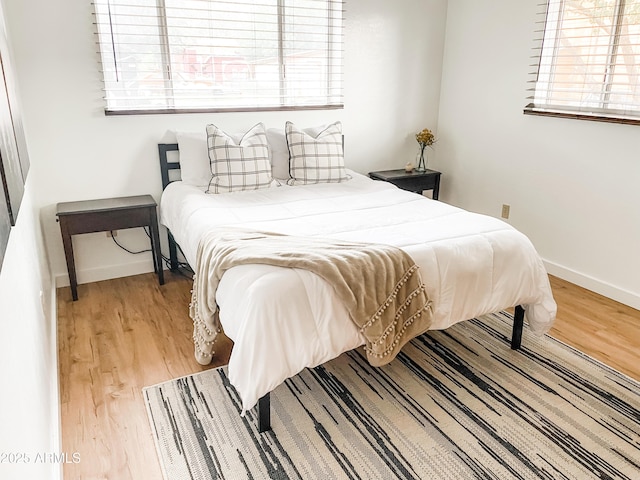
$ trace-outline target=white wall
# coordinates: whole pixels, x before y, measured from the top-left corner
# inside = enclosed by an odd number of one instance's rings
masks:
[[[56,334],[56,305],[55,290],[44,245],[38,207],[35,200],[38,189],[36,185],[37,165],[33,163],[26,182],[24,195],[15,226],[12,227],[0,275],[0,379],[3,385],[0,395],[0,452],[3,456],[0,466],[0,476],[3,480],[36,479],[55,479],[61,477],[61,465],[44,459],[37,454],[60,454],[60,426]],[[7,25],[9,53],[15,59],[11,36],[12,29]],[[2,0],[0,22],[6,12],[7,2]],[[25,122],[25,132],[29,128]],[[21,92],[18,84],[17,93]]]
[[[532,43],[537,0],[479,2],[472,0],[449,0],[448,7],[436,160],[434,164],[444,173],[440,199],[468,209],[499,217],[503,203],[511,205],[510,222],[529,236],[553,273],[635,307],[640,308],[640,134],[640,127],[596,122],[523,115]]]
[[[31,173],[27,182],[25,195],[18,217],[16,226],[12,228],[6,253],[0,276],[0,377],[3,387],[0,396],[0,454],[22,454],[21,461],[5,456],[0,464],[0,476],[3,480],[36,479],[58,479],[60,464],[35,459],[37,454],[60,453],[59,424],[58,377],[55,326],[55,293],[44,252],[37,209],[33,205],[34,187]]]
[[[340,119],[343,123],[348,167],[361,172],[386,167],[401,167],[415,154],[414,132],[427,126],[436,128],[446,9],[446,0],[405,0],[394,2],[379,0],[350,0],[347,5],[345,99],[345,109],[329,111],[125,116],[104,116],[90,2],[51,2],[47,0],[24,0],[7,6],[7,17],[14,27],[15,62],[23,95],[25,115],[34,134],[30,149],[32,156],[42,160],[42,182],[37,187],[47,245],[54,275],[68,283],[59,229],[54,218],[56,202],[150,193],[158,200],[161,190],[156,145],[169,129],[197,130],[212,122],[229,129],[250,127],[258,120],[269,126],[283,126],[288,119],[305,127]],[[74,237],[79,283],[153,270],[150,254],[141,258],[121,252],[103,233]],[[148,241],[140,229],[119,232],[118,239],[135,249],[145,247]]]

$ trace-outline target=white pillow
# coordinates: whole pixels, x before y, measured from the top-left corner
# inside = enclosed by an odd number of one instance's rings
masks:
[[[342,127],[340,122],[336,122],[327,126],[307,129],[300,129],[291,122],[286,122],[285,131],[290,158],[289,170],[291,179],[287,182],[291,185],[321,183],[336,183],[346,181],[350,179],[345,170],[342,140]]]
[[[197,186],[207,186],[211,179],[211,169],[209,161],[207,145],[207,135],[204,129],[200,132],[176,132],[177,142],[179,146],[180,170],[181,180],[186,183]]]
[[[270,128],[266,132],[271,154],[272,176],[277,179],[287,180],[290,178],[289,169],[289,152],[285,135],[284,129]]]
[[[262,123],[258,123],[243,135],[241,139],[234,138],[214,125],[207,125],[207,143],[212,175],[207,193],[221,193],[246,190],[253,190],[271,187],[274,182],[271,173],[271,166],[269,156],[269,150],[265,128]]]

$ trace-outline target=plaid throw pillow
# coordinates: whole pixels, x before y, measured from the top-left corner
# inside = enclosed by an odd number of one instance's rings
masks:
[[[287,183],[291,185],[322,183],[336,183],[345,181],[350,179],[345,170],[342,138],[341,123],[337,122],[329,125],[314,136],[309,129],[305,130],[300,129],[291,122],[286,122],[285,131],[290,157],[289,165],[291,178]]]
[[[258,123],[239,139],[235,139],[214,125],[207,125],[207,143],[212,175],[208,189],[206,193],[223,193],[235,191],[252,190],[271,187],[273,182],[269,155],[269,151],[265,128],[262,123]]]

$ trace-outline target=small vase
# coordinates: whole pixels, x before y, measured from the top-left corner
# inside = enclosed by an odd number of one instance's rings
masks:
[[[418,152],[416,156],[416,172],[425,172],[427,168],[427,162],[425,154],[425,150],[426,146],[420,146]]]

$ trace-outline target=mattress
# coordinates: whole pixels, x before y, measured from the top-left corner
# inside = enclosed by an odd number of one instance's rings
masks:
[[[314,236],[347,241],[384,243],[403,248],[418,264],[427,293],[433,304],[433,329],[445,329],[458,322],[521,304],[529,327],[536,334],[546,333],[555,319],[556,309],[546,272],[538,253],[525,235],[499,219],[471,212],[400,189],[389,183],[372,180],[355,172],[349,172],[352,178],[345,183],[285,186],[215,195],[205,194],[203,188],[175,181],[164,190],[160,206],[160,222],[171,231],[189,263],[195,267],[199,241],[206,232],[221,226],[231,226],[292,235]],[[316,366],[363,344],[363,339],[329,285],[308,271],[263,265],[244,265],[228,270],[221,279],[216,295],[223,330],[234,342],[228,369],[229,378],[241,397],[245,410],[253,407],[259,398],[305,368]]]

